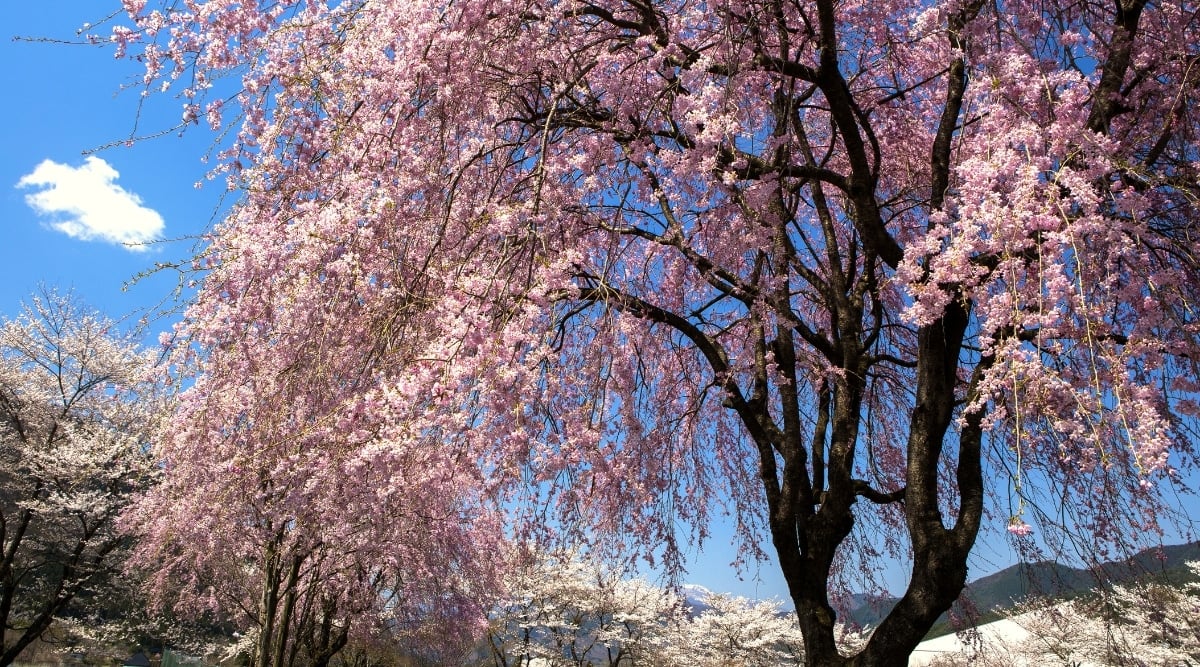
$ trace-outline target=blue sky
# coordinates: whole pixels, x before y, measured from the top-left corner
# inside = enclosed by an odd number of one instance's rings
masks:
[[[123,146],[138,117],[139,91],[120,89],[138,75],[138,63],[113,59],[111,48],[18,39],[23,38],[80,41],[75,32],[86,22],[103,20],[108,2],[68,0],[8,7],[0,48],[0,85],[10,101],[0,107],[0,139],[8,149],[0,165],[0,222],[4,226],[0,251],[0,313],[9,314],[41,284],[75,291],[84,301],[117,319],[152,308],[170,293],[177,276],[163,274],[123,290],[132,277],[159,264],[188,258],[192,244],[187,240],[127,247],[121,243],[193,237],[209,225],[223,189],[216,181],[199,190],[194,187],[207,171],[200,158],[213,139],[206,129]],[[172,99],[155,99],[141,112],[141,131],[169,128],[176,123],[180,112]],[[152,322],[154,329],[166,328],[171,322]],[[94,150],[117,141],[118,147]]]

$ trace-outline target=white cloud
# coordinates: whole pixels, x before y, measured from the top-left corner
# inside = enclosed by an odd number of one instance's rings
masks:
[[[101,158],[89,156],[83,165],[77,168],[47,159],[18,181],[17,188],[39,188],[38,192],[27,194],[24,201],[40,215],[51,218],[50,226],[74,238],[85,240],[100,240],[115,244],[123,244],[128,249],[138,251],[148,249],[145,243],[161,237],[164,227],[163,219],[156,211],[142,205],[141,197],[117,185],[118,172]]]

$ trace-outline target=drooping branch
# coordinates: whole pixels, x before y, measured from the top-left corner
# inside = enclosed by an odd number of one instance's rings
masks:
[[[586,284],[578,289],[577,298],[582,301],[612,307],[648,321],[663,324],[685,336],[703,356],[712,370],[717,383],[725,392],[727,401],[742,416],[755,441],[763,444],[776,443],[780,439],[777,430],[751,409],[750,401],[744,394],[732,374],[727,353],[720,344],[682,316],[605,283],[596,276],[579,276]]]

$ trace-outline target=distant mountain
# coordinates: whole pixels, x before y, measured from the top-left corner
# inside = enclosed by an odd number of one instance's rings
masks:
[[[694,584],[685,584],[680,587],[680,592],[688,608],[691,615],[695,616],[711,608],[703,601],[714,592],[702,586]]]
[[[1101,582],[1121,583],[1149,575],[1162,574],[1181,567],[1188,561],[1200,560],[1200,542],[1144,550],[1127,559],[1103,563],[1095,571],[1075,568],[1051,562],[1019,564],[980,579],[968,585],[968,598],[979,611],[988,611],[998,606],[1007,607],[1016,601],[1029,596],[1054,596],[1074,594],[1092,589]]]
[[[1159,575],[1170,578],[1183,576],[1179,571],[1187,561],[1200,560],[1200,542],[1144,550],[1127,559],[1103,563],[1095,570],[1076,568],[1054,562],[1020,563],[969,583],[951,611],[955,617],[974,622],[984,622],[995,618],[1018,602],[1028,597],[1071,597],[1090,591],[1102,581],[1120,583],[1150,575]],[[850,619],[863,626],[877,625],[895,604],[898,598],[870,598],[866,596],[854,596],[854,605],[848,615]],[[933,637],[953,631],[949,618],[945,614],[928,637]]]

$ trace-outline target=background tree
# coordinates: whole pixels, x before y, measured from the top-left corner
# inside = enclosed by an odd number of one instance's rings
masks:
[[[0,646],[0,665],[12,664],[23,649],[49,629],[59,613],[87,614],[86,599],[103,598],[105,582],[119,570],[127,540],[116,532],[115,520],[137,490],[145,488],[156,476],[148,451],[151,435],[166,411],[166,395],[152,373],[154,356],[143,352],[111,321],[79,304],[69,295],[47,292],[28,301],[20,315],[0,324],[0,480],[0,621],[4,630]]]
[[[1016,619],[1031,635],[1009,652],[1030,664],[1045,664],[1053,659],[1065,664],[1127,665],[1173,665],[1188,664],[1200,657],[1200,623],[1198,587],[1194,582],[1180,588],[1149,581],[1140,583],[1116,585],[1095,595],[1058,605],[1042,605]],[[998,662],[1004,655],[996,655]],[[1195,572],[1195,563],[1189,566]]]
[[[508,581],[508,596],[497,605],[491,616],[486,664],[502,667],[517,667],[527,665],[568,666],[651,667],[740,665],[744,667],[801,664],[802,642],[795,616],[784,612],[778,602],[752,602],[744,598],[710,594],[689,601],[675,591],[654,585],[642,579],[622,577],[620,573],[574,553],[543,555],[515,569]]]
[[[1032,599],[1017,606],[1008,620],[1016,624],[1022,633],[999,638],[980,633],[965,651],[936,657],[928,665],[948,667],[960,665],[1008,666],[1017,665],[1098,665],[1113,666],[1136,665],[1170,666],[1191,664],[1200,657],[1200,585],[1193,581],[1178,586],[1148,577],[1142,581],[1116,585],[1070,600]],[[1200,563],[1187,563],[1191,578],[1200,575]]]
[[[702,609],[673,623],[665,635],[660,654],[652,664],[668,666],[703,665],[736,665],[744,667],[766,667],[803,664],[803,639],[795,615],[783,611],[779,601],[753,602],[741,597],[712,594],[701,599]]]
[[[506,667],[544,662],[549,665],[622,665],[653,664],[648,658],[663,640],[666,630],[673,621],[686,615],[685,603],[679,596],[640,579],[626,579],[619,572],[569,553],[541,556],[510,573],[506,596],[492,613],[488,634],[489,664]]]
[[[120,51],[137,48],[151,87],[182,85],[186,119],[218,125],[240,113],[240,132],[221,165],[246,196],[213,240],[213,267],[191,316],[213,382],[238,387],[231,359],[251,359],[285,377],[294,351],[323,348],[335,320],[356,353],[305,367],[339,379],[338,401],[406,425],[396,442],[438,435],[457,464],[512,511],[515,536],[578,541],[616,535],[677,572],[685,524],[703,530],[715,510],[731,512],[751,554],[771,543],[801,622],[809,664],[899,664],[964,587],[970,550],[985,521],[1026,537],[1036,524],[1052,547],[1058,530],[1107,546],[1155,533],[1163,506],[1155,492],[1191,460],[1197,403],[1197,55],[1198,9],[1184,0],[1087,2],[839,2],[642,0],[193,3],[156,8],[126,0],[132,23],[112,33]],[[883,553],[910,559],[908,590],[856,656],[839,656],[832,602],[855,561]],[[408,363],[371,375],[402,320]],[[370,377],[370,401],[340,398],[353,379]],[[191,422],[202,433],[232,424],[228,411]]]

